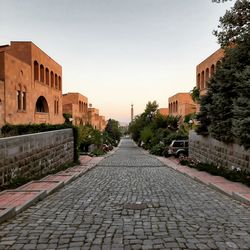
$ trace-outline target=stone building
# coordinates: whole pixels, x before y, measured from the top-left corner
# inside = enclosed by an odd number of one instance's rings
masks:
[[[184,117],[185,116],[188,114],[197,112],[196,111],[196,105],[193,101],[190,94],[188,93],[177,93],[177,94],[168,98],[169,108],[169,115],[178,116]]]
[[[71,115],[72,117],[72,123],[75,125],[84,125],[88,123],[88,98],[84,96],[79,93],[66,93],[68,94],[63,94],[62,100],[63,106],[63,113],[66,113]]]
[[[159,108],[158,110],[161,115],[168,116],[169,114],[169,109],[167,108]]]
[[[99,119],[99,129],[100,131],[104,131],[106,127],[107,123],[106,119],[105,121],[105,116],[100,116]]]
[[[200,95],[204,95],[206,93],[208,84],[208,81],[211,76],[215,71],[218,64],[220,64],[221,59],[224,57],[224,50],[220,48],[212,54],[199,64],[196,67],[196,86],[200,91]]]
[[[11,44],[0,46],[0,127],[7,123],[12,124],[46,123],[55,124],[63,123],[64,121],[62,114],[62,67],[32,42],[11,42]]]

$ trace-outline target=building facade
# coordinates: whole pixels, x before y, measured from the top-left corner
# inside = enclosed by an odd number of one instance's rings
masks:
[[[48,123],[53,124],[59,124],[64,122],[62,114],[62,67],[32,42],[13,42],[9,45],[0,46],[0,127],[7,123],[12,124]]]
[[[196,66],[196,86],[200,91],[200,95],[205,95],[207,90],[208,82],[209,79],[215,71],[217,66],[219,65],[221,60],[224,56],[224,50],[220,48],[218,50],[208,57],[206,59]]]
[[[159,108],[158,110],[161,115],[168,116],[169,114],[169,109],[167,108]]]
[[[72,123],[77,126],[82,125],[86,125],[88,122],[88,98],[84,96],[79,93],[66,93],[68,94],[63,94],[62,100],[63,106],[63,113],[70,114],[72,117]]]
[[[185,117],[188,114],[197,112],[196,111],[196,105],[193,101],[191,97],[190,93],[177,93],[177,94],[168,98],[169,108],[169,115]]]

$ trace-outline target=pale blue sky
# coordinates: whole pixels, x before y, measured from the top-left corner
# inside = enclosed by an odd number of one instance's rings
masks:
[[[125,122],[130,121],[130,103],[134,104],[135,114],[141,114],[148,100],[156,100],[160,107],[167,107],[168,97],[179,92],[189,92],[195,85],[195,69],[198,64],[217,49],[219,48],[216,39],[212,34],[212,30],[217,28],[219,17],[234,4],[235,0],[228,3],[216,4],[209,0],[42,0],[0,0],[0,44],[7,44],[12,40],[19,40],[32,41],[63,66],[63,92],[79,92],[88,97],[91,104],[100,109],[101,114]]]

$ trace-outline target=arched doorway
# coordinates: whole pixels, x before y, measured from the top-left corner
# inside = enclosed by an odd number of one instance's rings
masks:
[[[39,113],[48,113],[49,111],[48,104],[45,98],[46,97],[41,96],[37,99],[35,111]]]

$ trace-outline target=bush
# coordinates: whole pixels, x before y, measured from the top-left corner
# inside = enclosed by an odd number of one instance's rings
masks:
[[[163,143],[160,143],[154,146],[150,149],[150,153],[156,155],[162,156],[163,154],[163,150],[164,152],[165,147]]]
[[[195,168],[201,171],[205,171],[213,175],[218,175],[223,177],[229,180],[237,182],[240,182],[247,185],[248,186],[250,186],[250,172],[246,171],[247,170],[242,170],[238,168],[235,168],[231,170],[229,168],[221,167],[215,165],[211,163],[204,163],[197,161],[197,160],[186,157],[185,157],[180,160],[180,164],[188,166],[192,168]]]
[[[94,149],[91,153],[91,155],[96,156],[100,156],[105,154],[105,152],[100,148],[96,148],[98,149]]]

